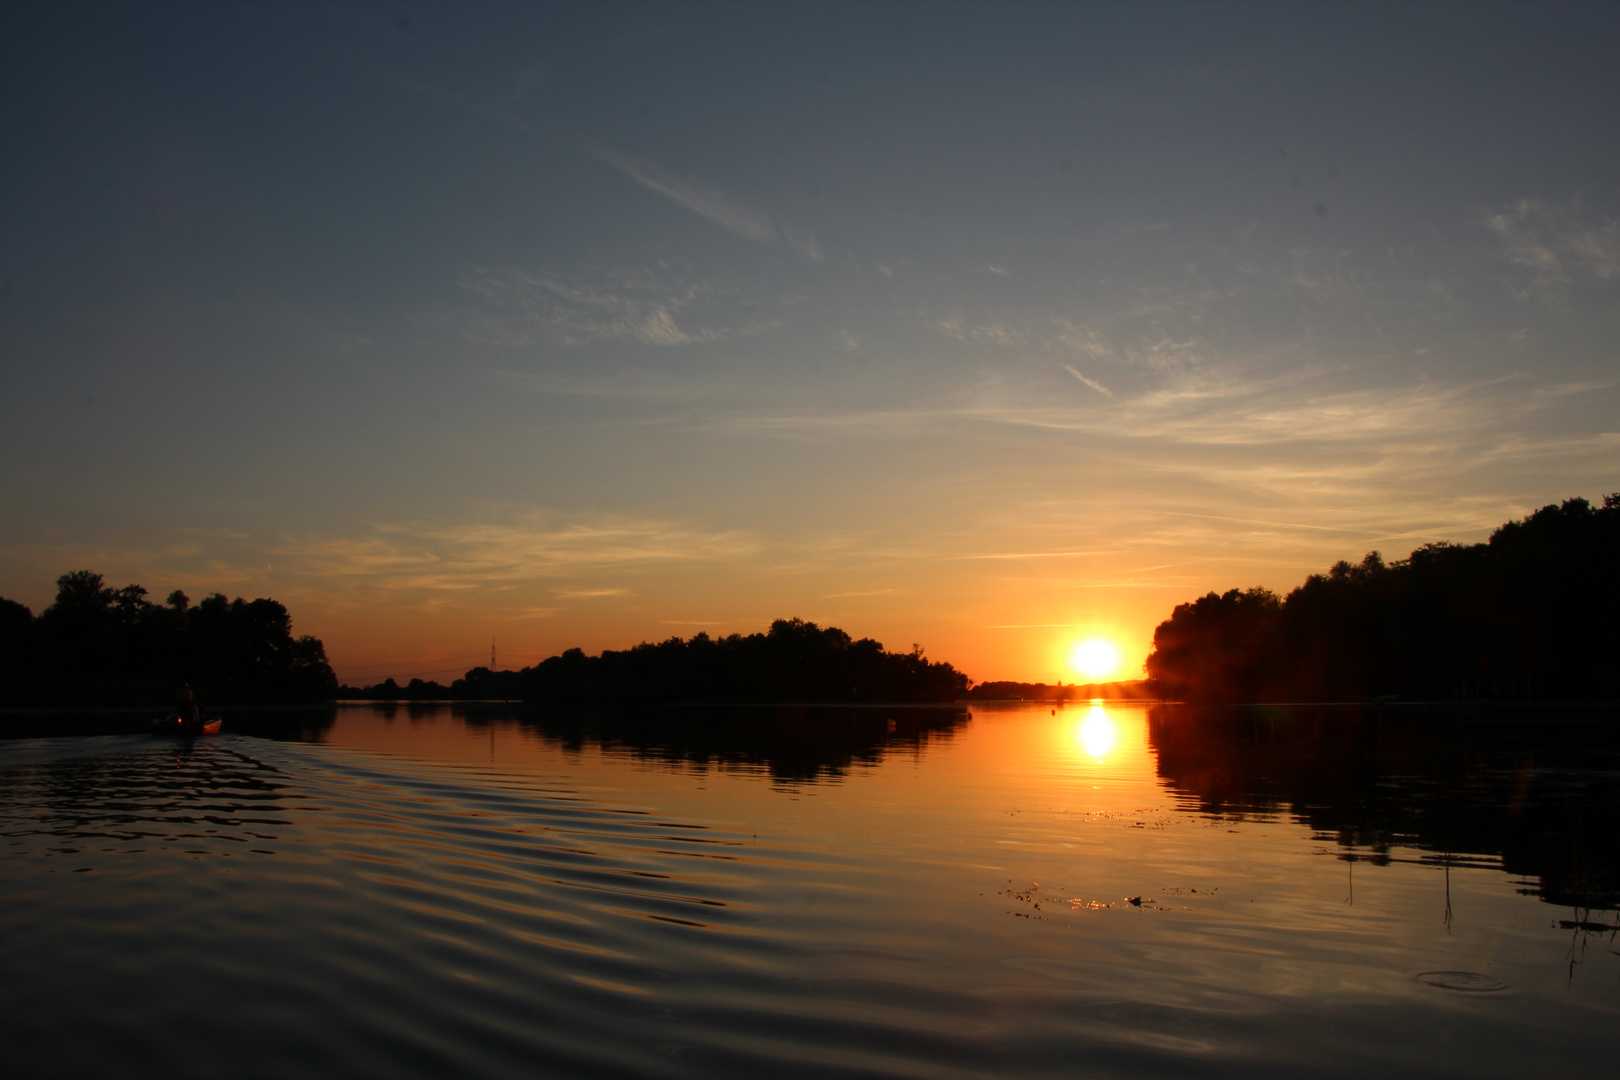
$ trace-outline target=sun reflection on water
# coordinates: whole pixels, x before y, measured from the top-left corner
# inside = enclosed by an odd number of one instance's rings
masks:
[[[1114,724],[1104,708],[1098,704],[1092,704],[1088,712],[1076,730],[1076,740],[1085,752],[1098,762],[1102,761],[1115,746],[1117,739],[1117,732]]]

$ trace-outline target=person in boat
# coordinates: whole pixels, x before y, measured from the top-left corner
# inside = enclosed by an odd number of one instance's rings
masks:
[[[202,722],[203,713],[189,684],[183,684],[176,696],[176,706],[177,718],[181,724],[193,724]]]

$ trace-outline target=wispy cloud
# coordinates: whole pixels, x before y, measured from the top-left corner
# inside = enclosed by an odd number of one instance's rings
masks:
[[[1620,280],[1620,220],[1610,218],[1594,223],[1579,202],[1560,205],[1536,199],[1523,199],[1485,216],[1484,223],[1500,240],[1502,258],[1526,274],[1511,288],[1521,298],[1558,293],[1576,282]]]
[[[1208,445],[1277,445],[1396,439],[1410,444],[1486,427],[1512,406],[1492,389],[1520,380],[1516,376],[1465,384],[1417,383],[1342,391],[1314,385],[1298,375],[1270,380],[1254,381],[1229,380],[1193,390],[1151,392],[1134,399],[1118,426],[1120,434],[1133,433],[1135,438]],[[1219,408],[1209,408],[1210,398],[1221,401]]]
[[[888,408],[721,413],[691,420],[693,426],[716,431],[804,438],[923,437],[942,428],[974,424],[1019,428],[1104,439],[1116,454],[1128,447],[1146,448],[1173,457],[1180,447],[1219,447],[1268,449],[1272,468],[1285,469],[1289,460],[1335,446],[1383,447],[1410,456],[1469,442],[1479,447],[1501,443],[1504,433],[1581,395],[1561,383],[1539,388],[1523,374],[1457,384],[1420,379],[1405,383],[1356,389],[1334,385],[1329,373],[1294,370],[1256,378],[1222,372],[1114,398],[1117,403],[1106,411],[1052,398],[1049,383],[1032,374],[1022,380],[1001,377]],[[1593,381],[1586,393],[1620,384],[1612,381]]]
[[[602,147],[592,150],[593,156],[620,170],[642,185],[715,224],[735,236],[757,242],[768,242],[778,239],[778,233],[768,216],[744,205],[715,187],[675,177],[650,162],[638,161]]]
[[[1012,567],[1118,555],[1109,540],[1073,542],[1094,532],[1083,518],[1047,534],[1033,527],[1077,475],[1086,487],[1088,512],[1131,534],[1136,551],[1216,550],[1223,544],[1280,551],[1377,542],[1379,536],[1444,540],[1502,520],[1501,498],[1484,498],[1482,491],[1537,490],[1550,473],[1610,476],[1620,431],[1565,430],[1565,410],[1593,408],[1596,394],[1613,395],[1615,384],[1569,393],[1568,384],[1518,376],[1453,383],[1422,377],[1383,386],[1356,387],[1335,370],[1288,370],[1257,377],[1229,371],[1192,382],[1115,397],[1105,410],[1054,395],[1038,369],[1029,368],[1022,379],[987,380],[886,409],[728,415],[705,422],[710,429],[740,435],[845,444],[857,439],[923,441],[947,436],[955,446],[986,438],[1002,449],[1022,443],[1037,455],[1024,489],[1016,477],[1003,477],[993,507],[1017,507],[1017,523],[990,545],[963,544],[944,557]],[[1120,488],[1156,492],[1180,514],[1159,513],[1152,527],[1127,522],[1137,507],[1100,508],[1094,494]],[[1163,574],[1144,574],[1131,582],[1163,581]],[[1058,461],[1085,462],[1078,475]],[[976,500],[970,484],[960,497]]]
[[[468,270],[461,285],[478,298],[478,304],[449,316],[461,322],[465,335],[480,344],[512,348],[545,343],[578,346],[600,341],[629,341],[656,347],[677,347],[759,332],[772,324],[750,314],[738,320],[725,304],[733,291],[710,280],[682,275],[664,267],[642,270],[608,270],[562,275],[513,267],[481,268]]]
[[[814,262],[823,262],[824,254],[814,232],[808,229],[796,229],[783,225],[782,230],[784,239],[793,250],[802,257]]]
[[[1058,551],[1010,552],[968,554],[957,557],[962,559],[979,560],[1016,560],[1081,557],[1116,554],[1112,551],[1100,550],[1095,551],[1083,550],[1066,550]]]
[[[489,588],[579,574],[606,568],[627,568],[740,558],[757,550],[754,541],[740,533],[707,531],[671,521],[607,515],[561,518],[538,512],[525,512],[499,520],[462,524],[425,521],[376,524],[358,536],[289,538],[272,550],[278,561],[298,576],[393,590],[463,590]],[[576,597],[618,595],[625,590],[565,589],[558,594]]]
[[[599,146],[592,149],[593,156],[619,170],[647,188],[740,238],[760,243],[782,241],[804,258],[819,262],[825,257],[815,234],[809,230],[776,225],[768,214],[751,207],[715,186],[675,176],[654,163],[637,159]]]
[[[1210,520],[1291,530],[1303,530],[1337,532],[1361,531],[1307,523],[1285,522],[1220,515],[1167,510],[1163,513],[1173,516],[1189,517]]]
[[[1081,359],[1088,367],[1099,364],[1131,367],[1158,374],[1182,372],[1203,366],[1208,360],[1209,346],[1190,325],[1196,321],[1185,315],[1168,317],[1158,312],[1141,313],[1133,312],[1116,313],[1104,321],[1115,325],[1106,333],[1089,321],[1044,313],[1001,310],[970,317],[954,312],[927,320],[932,331],[965,344],[987,347],[999,353],[1052,359],[1094,390],[1112,397],[1099,381],[1081,374],[1068,358]],[[1172,331],[1180,323],[1190,324]]]
[[[1564,397],[1597,391],[1611,389],[1620,384],[1620,379],[1605,379],[1603,380],[1591,380],[1553,384],[1536,388],[1532,393],[1539,397]]]
[[[664,376],[657,372],[640,369],[626,369],[603,375],[573,376],[543,371],[525,371],[497,368],[490,373],[499,381],[538,394],[627,400],[692,402],[697,400],[714,401],[714,395],[706,387]]]
[[[1060,366],[1076,379],[1088,387],[1097,392],[1110,397],[1114,396],[1112,391],[1100,383],[1088,377],[1069,364],[1060,364]]]

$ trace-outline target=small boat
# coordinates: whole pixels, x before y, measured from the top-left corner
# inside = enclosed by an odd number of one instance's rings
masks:
[[[183,720],[176,715],[154,719],[151,723],[151,731],[154,736],[174,736],[191,737],[217,735],[221,731],[222,721],[220,717],[203,718],[196,720]]]

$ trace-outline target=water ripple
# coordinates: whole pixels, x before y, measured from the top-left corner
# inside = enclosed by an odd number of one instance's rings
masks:
[[[538,1060],[566,1073],[680,1074],[696,1061],[748,1060],[766,1048],[759,1030],[736,1042],[726,1028],[804,1028],[808,1015],[790,1003],[749,994],[717,1011],[704,995],[733,996],[723,969],[781,965],[791,946],[761,918],[756,894],[771,880],[819,870],[802,852],[753,845],[749,836],[706,823],[677,821],[581,792],[564,777],[516,777],[485,769],[229,738],[181,747],[136,740],[97,740],[92,753],[39,745],[8,747],[1,758],[0,838],[7,846],[8,932],[31,931],[32,941],[7,967],[38,986],[40,1002],[74,997],[100,1018],[100,1038],[152,1050],[151,1032],[183,1023],[184,1009],[231,1001],[230,1016],[213,1015],[200,1039],[222,1055],[281,1031],[263,1070],[283,1076],[300,1062],[342,1060],[341,1073],[420,1074],[467,1070],[516,1075]],[[101,878],[99,888],[51,898],[28,884],[65,870]],[[114,945],[133,963],[122,985],[86,985],[77,972],[105,968]],[[72,1049],[34,1062],[45,1072],[74,1072]],[[42,1008],[29,1019],[36,1031],[61,1027]],[[309,1024],[310,1016],[342,1017],[341,1025]],[[140,924],[152,932],[132,942],[128,930]]]
[[[912,790],[913,762],[860,800],[797,800],[741,780],[721,798],[670,799],[668,787],[593,788],[589,770],[526,771],[230,736],[188,744],[120,737],[0,744],[0,1026],[9,1074],[30,1076],[489,1077],[1099,1076],[1364,1074],[1374,1069],[1514,1075],[1509,1062],[1571,1051],[1563,1041],[1615,1010],[1613,995],[1570,1004],[1560,987],[1540,1014],[1534,979],[1514,976],[1512,994],[1439,994],[1419,979],[1461,961],[1425,942],[1391,947],[1392,910],[1347,903],[1335,872],[1325,895],[1310,831],[1273,818],[1240,835],[1138,800],[1087,810],[1071,769],[1008,773],[990,809],[950,775]],[[1081,903],[1143,891],[1148,873],[1193,886],[1150,894],[1176,903]],[[1015,888],[1013,864],[1073,875]],[[1423,1057],[1440,1022],[1459,1035],[1442,1060]],[[1035,792],[1050,811],[1012,816],[998,809]],[[1421,866],[1390,865],[1420,884],[1443,880]],[[1474,875],[1500,872],[1452,867],[1459,889]],[[1387,1046],[1368,1043],[1367,1031],[1395,1033]],[[1608,1052],[1595,1034],[1584,1058]]]

